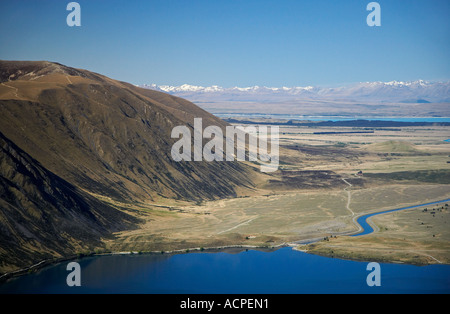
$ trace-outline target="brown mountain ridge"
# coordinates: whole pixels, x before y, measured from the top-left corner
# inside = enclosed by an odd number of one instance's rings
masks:
[[[226,123],[186,100],[163,93],[143,89],[88,71],[70,68],[56,63],[44,62],[16,62],[0,61],[0,131],[8,138],[48,169],[76,186],[120,200],[151,199],[166,197],[193,200],[232,196],[236,195],[235,186],[252,187],[251,175],[252,169],[238,162],[214,163],[203,162],[179,163],[172,160],[170,151],[175,139],[171,139],[171,129],[178,125],[193,125],[194,116],[203,118],[203,126],[216,125],[224,127]]]
[[[225,128],[226,123],[186,100],[160,92],[142,89],[130,84],[114,80],[99,74],[46,61],[0,61],[0,249],[0,269],[12,269],[29,265],[50,256],[61,256],[101,246],[101,239],[109,237],[116,231],[135,227],[139,221],[93,197],[91,193],[102,195],[121,202],[156,201],[167,198],[195,201],[236,196],[239,190],[251,190],[255,188],[252,179],[258,170],[245,163],[233,162],[174,162],[171,157],[171,148],[176,139],[171,139],[171,130],[177,125],[186,125],[193,130],[193,118],[203,118],[203,126],[216,125]]]

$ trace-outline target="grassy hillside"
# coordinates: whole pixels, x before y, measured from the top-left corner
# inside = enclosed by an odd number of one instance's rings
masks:
[[[13,269],[30,265],[44,259],[65,256],[88,250],[103,247],[102,241],[106,238],[112,238],[112,232],[123,230],[133,229],[137,224],[139,220],[100,202],[44,168],[35,160],[0,133],[0,167],[1,171],[0,182],[0,271]]]
[[[367,149],[371,151],[377,152],[390,153],[414,153],[419,151],[415,146],[414,144],[408,142],[402,141],[391,140],[385,142],[368,145]]]
[[[0,272],[31,265],[46,258],[61,257],[100,247],[116,231],[131,230],[139,223],[139,219],[125,214],[112,205],[101,203],[100,198],[130,204],[140,202],[148,203],[164,200],[200,201],[236,196],[239,190],[255,188],[251,177],[257,174],[253,167],[237,162],[174,162],[171,156],[171,148],[176,139],[170,138],[174,126],[187,125],[193,137],[193,118],[203,118],[203,127],[214,124],[224,129],[227,124],[188,101],[162,93],[138,88],[130,84],[113,80],[102,75],[49,62],[0,61]]]
[[[236,187],[252,188],[252,169],[238,162],[216,163],[212,162],[175,163],[171,157],[171,148],[176,139],[171,139],[171,130],[177,125],[186,125],[192,130],[194,117],[203,118],[203,126],[214,125],[225,127],[226,123],[185,100],[162,93],[143,89],[87,71],[75,69],[48,62],[4,62],[0,63],[0,131],[48,169],[76,186],[123,201],[139,200],[150,201],[163,197],[190,200],[212,199],[236,195]]]

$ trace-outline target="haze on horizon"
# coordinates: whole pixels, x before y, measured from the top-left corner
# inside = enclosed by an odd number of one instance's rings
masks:
[[[1,1],[0,6],[0,42],[9,43],[0,49],[0,60],[47,60],[104,74],[116,79],[136,84],[154,83],[176,86],[187,84],[202,86],[218,85],[227,88],[237,86],[335,86],[361,82],[417,81],[448,81],[450,77],[450,21],[448,17],[450,2],[444,0],[380,1],[382,23],[380,27],[369,27],[366,23],[368,12],[365,8],[370,1],[351,0],[345,1],[251,0],[239,1],[235,0],[221,1],[194,0],[189,2],[180,0],[168,2],[163,0],[137,1],[114,0],[110,1],[77,1],[81,7],[81,27],[69,27],[66,23],[68,1],[57,2],[49,0],[38,1],[25,0],[20,1]]]

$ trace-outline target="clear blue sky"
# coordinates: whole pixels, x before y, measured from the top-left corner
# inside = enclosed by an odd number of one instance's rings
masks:
[[[151,0],[143,1],[121,0],[77,0],[81,7],[81,27],[68,27],[66,5],[71,1],[51,0],[29,1],[0,0],[0,59],[13,60],[46,60],[59,62],[69,66],[87,69],[121,80],[136,84],[151,83],[177,85],[185,83],[196,85],[244,86],[259,85],[272,86],[339,85],[363,81],[449,80],[450,76],[450,0],[391,0],[377,1],[381,6],[381,27],[369,27],[366,23],[368,0]]]

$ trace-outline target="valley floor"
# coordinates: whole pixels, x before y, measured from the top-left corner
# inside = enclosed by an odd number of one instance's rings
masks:
[[[236,198],[197,202],[188,202],[165,199],[154,202],[119,203],[106,196],[90,194],[100,200],[142,220],[138,228],[116,233],[114,239],[104,239],[104,245],[93,252],[79,252],[85,254],[144,252],[183,252],[213,248],[239,247],[265,249],[288,245],[310,253],[345,259],[415,264],[450,264],[450,211],[446,204],[411,209],[379,215],[370,219],[376,232],[367,235],[355,237],[349,236],[361,230],[355,221],[359,215],[432,202],[450,198],[450,143],[443,141],[450,137],[450,127],[412,127],[397,129],[381,129],[369,134],[314,134],[329,131],[329,128],[305,128],[297,127],[281,127],[280,150],[280,171],[269,175],[263,175],[257,180],[258,186],[252,192],[244,191]],[[1,270],[7,274],[16,271],[16,268],[7,267]],[[353,128],[334,128],[333,132],[349,131]],[[50,261],[38,262],[33,269]]]
[[[378,130],[373,134],[351,134],[345,135],[313,134],[318,131],[310,128],[286,127],[281,138],[281,170],[260,184],[252,195],[243,195],[237,198],[203,202],[196,204],[167,200],[157,205],[148,203],[122,204],[112,202],[116,206],[145,220],[139,229],[116,233],[116,239],[105,242],[108,250],[115,251],[153,252],[229,246],[270,247],[288,244],[312,253],[342,258],[418,264],[450,263],[450,247],[449,210],[445,204],[433,207],[412,209],[373,217],[372,221],[376,226],[374,233],[358,237],[347,236],[359,230],[353,219],[361,214],[421,204],[450,198],[450,145],[444,141],[450,133],[449,127],[411,127],[394,130]],[[297,245],[309,239],[320,240],[309,245]]]

